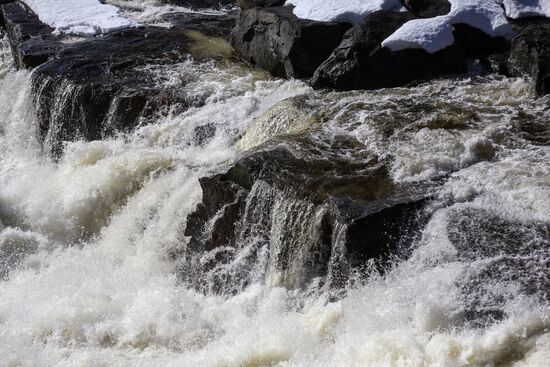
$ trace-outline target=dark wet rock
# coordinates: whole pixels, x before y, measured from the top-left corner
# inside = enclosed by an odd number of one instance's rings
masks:
[[[282,6],[287,1],[285,0],[237,0],[236,2],[238,6],[242,9],[248,9],[258,7],[269,7]]]
[[[315,88],[328,87],[340,90],[367,89],[402,86],[412,82],[424,80],[451,74],[466,72],[465,52],[461,46],[457,43],[432,55],[421,49],[410,49],[394,52],[381,46],[381,42],[389,36],[403,24],[415,18],[412,14],[387,11],[378,11],[366,17],[362,24],[355,26],[346,33],[341,43],[332,54],[316,71],[311,83]]]
[[[208,14],[194,13],[170,12],[161,16],[161,19],[171,23],[175,28],[201,32],[204,35],[212,37],[221,37],[228,40],[235,25],[236,14],[232,14],[210,15]]]
[[[6,29],[15,63],[18,68],[33,68],[45,62],[52,57],[60,49],[61,45],[56,37],[52,35],[53,29],[40,21],[38,17],[21,2],[17,1],[6,4],[1,6],[2,12],[3,25]]]
[[[385,168],[374,156],[361,150],[362,145],[351,138],[335,137],[333,141],[323,143],[311,136],[296,136],[273,141],[251,151],[236,163],[228,172],[201,180],[204,200],[188,218],[186,233],[190,237],[185,268],[180,274],[188,281],[195,284],[214,286],[214,291],[224,292],[230,290],[232,285],[247,285],[260,253],[270,253],[267,276],[272,283],[293,288],[306,286],[313,278],[328,276],[327,285],[338,287],[344,285],[352,271],[360,268],[373,260],[381,270],[392,255],[403,254],[402,250],[409,244],[417,227],[419,212],[430,194],[429,190],[401,186],[394,183]],[[189,263],[202,265],[190,274],[214,274],[211,279],[189,279]],[[248,248],[249,259],[235,258],[235,253],[243,254],[243,248]],[[195,251],[202,260],[189,261]],[[233,264],[240,260],[239,267]]]
[[[540,96],[550,93],[550,22],[537,22],[526,27],[517,35],[512,40],[511,52],[508,64],[510,73],[515,76],[529,76],[534,80],[536,93]]]
[[[541,222],[523,223],[504,218],[487,210],[465,207],[467,208],[451,211],[448,227],[448,238],[456,249],[458,260],[470,263],[459,285],[463,290],[466,304],[466,319],[476,324],[486,324],[505,317],[504,305],[520,295],[533,297],[539,301],[546,302],[550,296],[550,224]]]
[[[291,7],[284,6],[269,8],[255,8],[247,10],[241,12],[232,36],[232,44],[239,56],[252,65],[256,65],[276,76],[288,78],[310,78],[318,66],[327,58],[340,42],[344,33],[351,26],[345,23],[319,22],[297,18],[293,13]]]
[[[435,17],[441,15],[445,15],[449,13],[451,9],[451,4],[446,0],[401,0],[401,2],[405,8],[418,17],[426,18],[430,18]]]
[[[99,38],[87,40],[68,45],[61,50],[56,58],[40,66],[33,74],[33,92],[40,129],[47,148],[56,155],[62,148],[62,142],[79,139],[90,140],[101,139],[119,132],[130,131],[138,124],[144,122],[170,107],[174,107],[181,111],[191,106],[201,105],[204,101],[186,93],[183,87],[187,82],[183,75],[179,87],[164,87],[156,80],[159,74],[149,68],[163,67],[180,63],[188,58],[191,51],[197,43],[196,33],[190,34],[188,30],[146,27],[122,30]],[[200,57],[209,57],[204,54]]]
[[[507,52],[494,54],[484,58],[481,58],[480,61],[487,67],[490,72],[506,76],[510,76],[510,74],[508,66],[509,50],[505,51]]]
[[[488,35],[482,31],[466,24],[459,23],[454,25],[453,35],[456,43],[457,43],[463,48],[467,58],[483,58],[492,55],[505,53],[509,48],[508,42],[502,37],[493,37]]]

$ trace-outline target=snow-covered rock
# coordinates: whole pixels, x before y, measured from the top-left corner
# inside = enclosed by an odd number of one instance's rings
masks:
[[[546,17],[550,17],[550,0],[505,0],[503,1],[506,11],[506,15],[511,18],[516,19],[525,17],[540,16]]]
[[[402,8],[400,0],[287,0],[286,5],[294,5],[294,14],[300,18],[319,21],[343,21],[355,24],[359,23],[368,15],[379,10],[397,10]]]
[[[129,27],[136,25],[133,21],[119,15],[117,7],[101,3],[97,0],[24,0],[25,3],[37,14],[41,21],[49,25],[59,33],[67,33],[90,36],[105,33]]]
[[[513,36],[513,30],[507,19],[503,8],[498,0],[450,0],[451,4],[450,14],[433,18],[413,20],[404,25],[392,35],[382,42],[383,46],[387,47],[393,51],[397,51],[409,48],[420,48],[432,53],[439,51],[454,43],[453,29],[452,25],[463,23],[480,30],[491,37],[501,37],[509,39]]]
[[[434,53],[451,45],[454,43],[453,31],[453,27],[447,16],[438,16],[438,17],[426,19],[418,19],[412,20],[406,23],[389,37],[382,42],[382,45],[389,48],[393,51],[398,51],[408,49],[422,48],[430,53]]]

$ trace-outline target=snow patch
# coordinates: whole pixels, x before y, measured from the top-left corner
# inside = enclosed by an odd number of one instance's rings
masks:
[[[60,33],[76,34],[87,36],[102,34],[129,27],[135,26],[136,23],[119,15],[117,7],[110,5],[102,4],[97,0],[24,0],[25,3],[37,14],[41,21],[55,28],[55,32]]]
[[[303,19],[307,19],[319,21],[337,21],[348,22],[354,24],[361,22],[367,15],[379,10],[397,10],[403,7],[399,0],[325,0],[287,0],[285,5],[295,5],[293,11],[296,16]]]
[[[448,0],[451,4],[451,10],[449,14],[433,18],[412,20],[406,23],[394,33],[382,42],[383,46],[395,51],[411,48],[423,49],[430,53],[434,53],[452,45],[454,41],[452,25],[463,23],[480,30],[492,37],[503,37],[509,39],[513,36],[513,31],[506,17],[505,12],[500,1],[496,0]]]

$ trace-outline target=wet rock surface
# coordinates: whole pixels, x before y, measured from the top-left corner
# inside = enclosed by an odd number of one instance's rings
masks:
[[[401,2],[405,8],[418,17],[425,18],[430,18],[442,15],[445,15],[449,13],[451,9],[451,4],[446,0],[401,0]]]
[[[12,52],[16,66],[19,68],[33,68],[45,62],[54,56],[57,51],[62,47],[57,37],[52,35],[53,29],[40,21],[38,17],[21,2],[15,1],[16,2],[2,3],[1,9],[2,25],[5,29],[8,35]]]
[[[145,28],[123,30],[101,38],[87,40],[66,46],[55,59],[40,66],[33,75],[34,96],[42,135],[53,153],[60,151],[62,141],[81,139],[90,140],[100,139],[120,131],[128,131],[137,125],[140,117],[150,116],[161,108],[177,102],[185,104],[185,100],[179,98],[173,91],[158,88],[145,70],[138,70],[154,63],[174,64],[183,60],[187,54],[191,41],[184,32],[149,27]]]
[[[538,299],[542,302],[547,302],[550,294],[550,224],[542,222],[519,223],[494,214],[486,210],[466,207],[452,212],[449,221],[448,235],[451,242],[456,249],[459,261],[476,264],[467,269],[460,286],[464,291],[468,307],[465,317],[475,323],[491,322],[505,317],[504,305],[512,300],[518,292]]]
[[[550,94],[550,22],[535,22],[525,27],[512,41],[510,57],[508,61],[508,67],[511,74],[517,76],[528,76],[534,79],[536,94],[541,95]]]
[[[431,192],[424,188],[400,186],[394,183],[383,165],[378,162],[376,157],[361,152],[361,144],[347,137],[338,137],[332,142],[321,142],[312,136],[301,135],[272,141],[249,152],[226,173],[201,180],[204,199],[195,212],[189,216],[185,235],[191,236],[188,248],[204,257],[204,250],[216,253],[209,261],[200,261],[203,268],[195,274],[204,274],[223,263],[233,263],[233,249],[251,245],[257,251],[270,251],[273,266],[268,275],[275,285],[279,284],[293,288],[305,286],[315,278],[329,276],[326,284],[335,287],[343,286],[352,272],[373,261],[380,270],[391,257],[403,252],[421,221],[420,209],[424,207]],[[246,284],[248,272],[244,268],[232,274]],[[220,290],[225,289],[225,278],[214,279]],[[350,160],[348,154],[352,154],[355,158]],[[197,282],[187,276],[187,281]]]
[[[409,49],[397,52],[393,52],[381,46],[381,42],[406,22],[416,17],[408,13],[399,13],[388,11],[379,11],[370,15],[359,25],[355,26],[346,33],[341,43],[332,54],[316,71],[311,83],[315,88],[328,87],[340,90],[367,89],[374,89],[399,86],[444,75],[461,73],[466,71],[464,50],[456,43],[445,49],[434,54],[430,54],[423,50],[417,49]]]
[[[269,7],[282,6],[287,1],[285,0],[237,0],[236,2],[239,7],[243,9],[248,9],[256,7]]]
[[[261,8],[254,8],[240,12],[231,42],[237,53],[242,59],[267,71],[275,76],[287,78],[310,78],[316,69],[330,54],[339,44],[344,33],[351,26],[345,23],[331,23],[311,21],[297,18],[292,12],[292,7],[285,7]]]

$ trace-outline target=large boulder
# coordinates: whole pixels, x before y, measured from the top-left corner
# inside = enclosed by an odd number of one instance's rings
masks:
[[[515,76],[529,76],[534,80],[536,93],[540,96],[550,93],[550,22],[537,22],[526,27],[517,35],[513,38],[512,43],[510,56],[508,62],[508,68],[510,73]]]
[[[448,0],[401,0],[401,2],[405,8],[418,17],[426,18],[430,18],[435,17],[441,15],[445,15],[449,13],[451,9],[451,5]]]
[[[329,87],[341,90],[364,89],[372,89],[401,86],[412,82],[466,71],[465,54],[464,49],[457,43],[438,52],[432,54],[420,49],[410,49],[394,52],[381,46],[382,41],[388,37],[404,23],[415,18],[412,14],[404,12],[378,11],[367,16],[363,23],[355,26],[346,33],[341,43],[327,60],[317,69],[311,82],[314,87]]]
[[[33,68],[45,62],[52,57],[60,49],[61,44],[56,37],[52,35],[53,29],[40,21],[36,14],[19,1],[6,3],[1,7],[3,26],[7,33],[15,63],[18,68]]]
[[[156,69],[178,64],[192,56],[196,62],[229,57],[232,49],[224,36],[223,26],[220,37],[217,27],[209,25],[210,21],[217,25],[221,23],[207,15],[201,22],[193,16],[180,28],[144,27],[121,30],[101,37],[65,45],[55,58],[38,67],[33,74],[33,96],[37,111],[37,117],[46,150],[56,156],[62,150],[64,141],[103,139],[122,131],[130,131],[140,123],[145,123],[164,111],[171,109],[178,111],[203,104],[207,96],[198,96],[186,90],[185,86],[195,78],[194,74],[180,74],[180,84],[167,86],[159,82]]]
[[[344,23],[320,22],[296,18],[291,7],[283,6],[284,7],[256,8],[241,11],[231,41],[237,54],[252,65],[256,65],[268,71],[275,76],[286,78],[310,78],[314,72],[339,44],[343,35],[352,25]]]
[[[306,287],[313,279],[320,279],[328,287],[339,287],[344,285],[353,271],[363,268],[370,262],[381,270],[391,257],[407,246],[419,222],[419,211],[425,204],[430,191],[398,184],[392,180],[385,165],[363,150],[364,146],[353,138],[344,136],[332,137],[332,141],[319,141],[317,136],[302,134],[277,138],[250,151],[225,173],[200,179],[204,200],[188,218],[185,234],[191,238],[183,253],[173,255],[183,260],[180,274],[184,280],[201,288],[209,287],[209,291],[232,292],[247,284],[260,274],[270,285],[294,288]],[[265,265],[265,274],[258,267]]]

